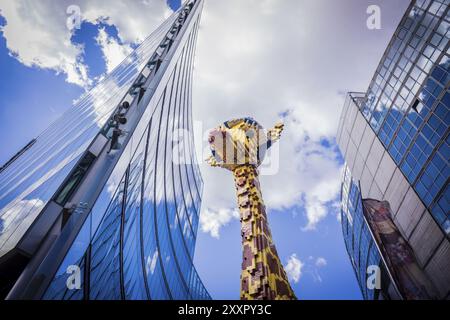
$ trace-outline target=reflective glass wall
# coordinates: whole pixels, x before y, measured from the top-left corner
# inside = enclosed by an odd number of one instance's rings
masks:
[[[16,160],[0,171],[0,257],[6,254],[15,246],[73,168],[99,131],[105,124],[135,79],[172,25],[178,14],[176,11],[132,53],[94,88],[82,96],[67,112],[36,138],[35,142]]]
[[[380,294],[379,290],[373,289],[369,289],[366,284],[368,275],[367,268],[370,265],[380,266],[382,262],[381,257],[376,247],[373,239],[369,232],[368,226],[364,220],[361,194],[358,186],[352,178],[350,171],[345,167],[341,192],[341,219],[345,245],[354,271],[364,299],[380,299]]]
[[[43,299],[210,299],[193,266],[193,259],[203,184],[195,156],[192,133],[191,98],[193,59],[199,20],[197,16],[190,34],[160,96],[152,98],[158,100],[146,127],[140,135],[134,138],[136,148],[123,176],[119,177],[112,174],[82,231],[74,242],[45,294]],[[79,266],[82,280],[80,290],[70,290],[65,283],[70,275],[67,271],[72,266]]]
[[[203,186],[193,144],[192,91],[194,53],[203,1],[189,1],[172,16],[105,80],[79,101],[86,101],[78,104],[43,134],[32,148],[2,173],[1,179],[19,179],[20,166],[35,168],[25,160],[37,154],[49,164],[25,188],[33,189],[41,182],[48,197],[44,197],[34,189],[29,197],[38,199],[41,206],[55,193],[56,189],[94,137],[100,131],[139,73],[155,52],[168,52],[164,71],[159,72],[146,90],[153,92],[151,98],[136,106],[142,113],[135,127],[125,132],[127,144],[118,146],[123,150],[91,209],[83,219],[85,213],[81,202],[75,209],[59,235],[36,267],[29,284],[23,284],[26,289],[23,296],[46,299],[211,299],[193,265],[193,261]],[[171,27],[182,31],[168,48],[163,40]],[[32,216],[40,213],[38,205],[22,214],[32,223]],[[15,208],[7,194],[2,194],[6,208]],[[179,13],[188,7],[189,14],[180,19]],[[4,229],[15,235],[12,222]],[[23,207],[4,211],[10,215],[14,212],[23,210]],[[25,194],[18,189],[17,193],[20,200]],[[61,151],[53,143],[62,142]],[[65,163],[62,158],[69,156],[71,161]],[[74,241],[69,240],[76,229]],[[110,150],[113,160],[115,150]],[[127,76],[119,77],[123,72]]]
[[[390,286],[391,281],[386,271],[386,267],[370,231],[368,224],[364,219],[361,194],[359,185],[352,177],[349,169],[346,166],[343,173],[343,180],[341,192],[341,222],[345,245],[353,268],[364,299],[367,300],[379,300],[396,298],[396,296],[392,297],[388,289]],[[368,278],[374,275],[375,270],[374,267],[379,268],[380,284],[379,288],[369,285],[373,282]]]
[[[450,137],[449,133],[450,119],[450,73],[450,0],[418,0],[413,1],[395,33],[379,65],[367,93],[366,102],[362,104],[361,109],[365,117],[395,162],[448,238],[450,234],[450,194],[449,181]]]

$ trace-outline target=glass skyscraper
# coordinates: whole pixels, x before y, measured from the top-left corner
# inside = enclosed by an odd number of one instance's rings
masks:
[[[203,0],[190,0],[174,13],[111,73],[94,88],[79,99],[69,111],[0,168],[0,276],[1,294],[9,299],[211,299],[194,268],[193,261],[203,185],[194,150],[191,105],[192,79],[195,47]]]
[[[449,49],[450,23],[449,0],[418,0],[411,2],[384,54],[366,93],[349,93],[342,112],[337,139],[346,163],[342,188],[342,226],[347,249],[364,297],[368,299],[389,298],[403,298],[396,289],[396,283],[392,278],[377,244],[363,216],[360,200],[370,198],[389,202],[395,224],[412,249],[420,267],[430,280],[429,287],[434,289],[438,298],[448,299],[450,294],[450,192],[449,183],[450,169],[449,165],[450,153],[450,74],[450,53]],[[368,277],[368,265],[380,265],[382,272],[382,282],[381,289],[368,290],[366,281]]]

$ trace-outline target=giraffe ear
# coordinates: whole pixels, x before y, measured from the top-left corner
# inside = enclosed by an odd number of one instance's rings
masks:
[[[267,137],[268,141],[271,141],[271,145],[272,144],[280,139],[281,135],[282,132],[284,128],[284,124],[281,122],[277,122],[273,128],[268,130]]]

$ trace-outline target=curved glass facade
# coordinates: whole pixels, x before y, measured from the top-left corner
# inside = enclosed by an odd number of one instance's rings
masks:
[[[63,205],[65,211],[71,204],[69,217],[63,219],[61,232],[43,253],[41,247],[37,254],[41,258],[37,264],[32,258],[30,265],[35,265],[32,274],[27,274],[28,281],[15,291],[11,298],[131,300],[154,299],[211,299],[193,265],[193,260],[203,186],[194,150],[191,106],[192,78],[195,47],[203,0],[189,1],[146,40],[110,75],[40,137],[37,141],[18,161],[2,172],[0,178],[9,181],[2,188],[15,184],[13,180],[27,180],[19,175],[29,166],[35,168],[25,160],[37,155],[47,160],[40,171],[19,190],[11,188],[9,193],[1,192],[2,218],[20,210],[11,204],[22,205],[23,199],[39,199],[40,207],[35,205],[19,216],[33,224],[34,218],[50,199]],[[72,169],[70,177],[77,175],[76,168],[84,166],[79,160],[83,152],[94,149],[96,136],[104,133],[110,143],[106,144],[82,173],[87,176],[77,180],[67,179],[68,172]],[[113,127],[108,126],[119,102],[130,101],[119,139],[114,142]],[[1,236],[4,244],[9,233],[16,237],[15,222],[7,222]],[[87,195],[96,193],[95,201],[78,201]],[[25,188],[34,189],[29,193],[22,192]],[[60,140],[62,147],[52,146]],[[70,281],[75,278],[75,285],[71,286]],[[98,183],[100,175],[105,182]]]
[[[43,208],[48,202],[100,130],[105,124],[142,69],[165,35],[177,17],[175,12],[131,54],[94,88],[84,95],[59,119],[37,137],[35,143],[15,161],[0,171],[0,256],[4,255],[16,245]]]

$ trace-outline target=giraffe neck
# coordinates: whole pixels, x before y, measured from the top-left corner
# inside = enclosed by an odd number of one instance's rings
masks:
[[[274,245],[268,223],[258,177],[257,168],[252,165],[241,165],[233,171],[237,192],[238,204],[240,212],[241,230],[243,252],[243,256],[241,278],[241,299],[246,300],[265,300],[288,299],[296,299]]]

